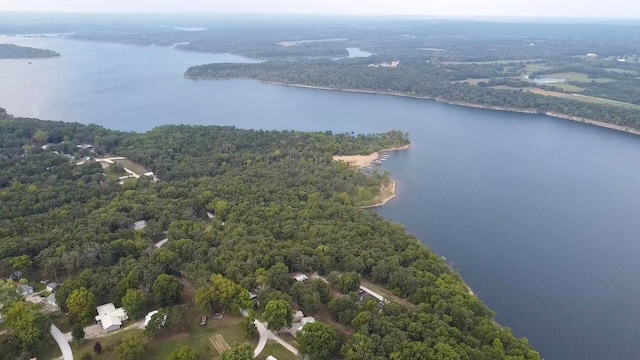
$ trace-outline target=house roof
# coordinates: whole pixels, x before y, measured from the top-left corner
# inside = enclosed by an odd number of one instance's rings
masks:
[[[301,282],[306,280],[309,278],[306,275],[302,274],[297,274],[299,275],[295,275],[294,278],[296,281]]]
[[[128,316],[123,308],[118,308],[116,309],[113,303],[109,303],[97,307],[97,312],[98,314],[95,318],[96,321],[100,321],[104,329],[106,329],[114,325],[122,325],[122,321],[128,319]]]
[[[136,221],[134,224],[134,229],[137,230],[141,230],[145,228],[147,224],[148,223],[144,220],[140,220],[142,221]]]
[[[49,295],[46,299],[48,303],[52,304],[56,304],[56,298],[55,293],[54,295],[53,293]]]

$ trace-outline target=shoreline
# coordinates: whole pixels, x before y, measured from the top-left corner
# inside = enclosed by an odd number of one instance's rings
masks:
[[[369,155],[333,155],[333,161],[338,161],[343,162],[357,169],[363,168],[367,166],[378,157],[380,152],[387,152],[408,150],[411,144],[410,143],[403,146],[379,150]],[[390,188],[390,195],[384,197],[374,204],[363,206],[359,206],[360,209],[371,209],[383,206],[396,197],[397,182],[392,179],[389,179],[390,183],[388,185],[381,187],[380,192],[382,194],[388,189]]]
[[[413,95],[395,92],[388,92],[371,90],[343,89],[319,86],[306,85],[302,84],[293,84],[269,81],[257,80],[263,83],[268,84],[292,87],[342,92],[381,95],[401,97],[422,100],[429,100],[451,105],[473,108],[508,112],[532,114],[540,114],[560,119],[572,121],[609,129],[623,132],[635,135],[640,135],[640,130],[601,121],[573,116],[550,111],[541,111],[534,109],[529,109],[484,105],[465,102],[453,101],[446,100],[438,97],[430,97]]]
[[[391,179],[389,179],[390,182],[388,186],[382,186],[381,191],[386,188],[391,188],[391,194],[388,196],[382,199],[377,203],[372,205],[360,206],[359,208],[364,210],[369,209],[371,209],[384,206],[386,204],[397,196],[396,192],[397,182]]]

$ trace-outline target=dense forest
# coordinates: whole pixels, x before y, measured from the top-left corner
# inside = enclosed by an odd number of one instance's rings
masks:
[[[354,206],[379,189],[387,174],[364,175],[331,158],[337,154],[356,154],[408,144],[408,135],[399,131],[366,135],[239,130],[233,127],[203,126],[164,126],[143,134],[115,132],[96,126],[15,118],[0,110],[0,274],[5,278],[18,269],[30,280],[55,279],[63,283],[56,293],[57,302],[78,323],[86,323],[94,308],[84,306],[89,298],[94,305],[109,302],[135,309],[133,304],[146,298],[150,303],[171,307],[175,302],[176,276],[196,285],[195,306],[209,310],[221,307],[233,312],[246,305],[249,291],[257,292],[260,303],[255,315],[275,321],[274,308],[293,306],[311,313],[327,308],[340,328],[340,345],[323,354],[349,360],[362,359],[541,359],[525,339],[516,339],[508,328],[502,328],[493,321],[494,314],[469,292],[460,276],[401,227]],[[2,311],[12,332],[0,337],[0,352],[5,359],[17,359],[38,352],[44,332],[47,322],[8,291]],[[86,156],[76,144],[93,144],[91,156],[122,155],[154,171],[162,180],[156,183],[145,177],[120,184],[98,163],[89,161],[77,166],[74,159]],[[377,283],[403,300],[380,304],[361,299],[354,292],[361,278]],[[329,292],[320,280],[293,285],[290,272],[316,272],[326,275],[335,291]],[[301,336],[305,351],[314,348],[314,342]],[[161,249],[154,248],[154,242],[165,237],[169,240]],[[134,230],[134,221],[146,220],[146,228]],[[132,337],[117,348],[137,345]],[[174,309],[165,312],[172,323]],[[225,287],[227,296],[217,291]]]
[[[257,64],[213,64],[191,67],[184,73],[187,77],[203,79],[218,79],[245,78],[287,84],[297,84],[330,88],[372,91],[387,93],[397,93],[445,101],[544,113],[554,113],[594,120],[640,130],[640,110],[628,107],[588,103],[576,100],[550,96],[545,96],[526,91],[512,91],[472,85],[463,81],[469,78],[493,77],[504,70],[502,65],[455,64],[431,63],[418,58],[401,59],[398,68],[384,68],[367,66],[391,60],[390,58],[378,56],[364,59],[347,59],[338,61],[324,60],[311,60],[291,62],[283,61],[273,61]],[[513,79],[509,81],[521,84],[522,80]],[[506,69],[508,76],[513,76],[512,70]]]
[[[11,44],[0,44],[0,59],[21,59],[42,58],[46,58],[57,57],[61,55],[56,52],[51,50],[28,47],[19,46]]]

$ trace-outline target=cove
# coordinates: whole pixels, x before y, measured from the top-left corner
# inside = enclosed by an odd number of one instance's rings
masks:
[[[234,125],[242,128],[285,129],[367,133],[397,129],[411,133],[412,147],[407,151],[394,153],[383,166],[398,183],[398,196],[376,212],[400,224],[439,255],[446,257],[480,298],[497,313],[496,322],[511,327],[517,336],[526,336],[545,359],[640,359],[640,261],[640,161],[640,137],[540,115],[510,113],[460,107],[422,100],[375,95],[292,88],[249,81],[196,81],[182,78],[187,66],[215,62],[245,62],[253,60],[231,55],[186,53],[167,48],[144,48],[112,44],[50,39],[2,37],[0,42],[51,49],[63,54],[61,58],[36,60],[0,60],[0,105],[16,115],[99,124],[109,128],[142,132],[164,124]]]

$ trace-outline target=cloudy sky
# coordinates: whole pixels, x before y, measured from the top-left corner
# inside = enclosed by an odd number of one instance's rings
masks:
[[[315,14],[418,15],[469,16],[520,16],[621,18],[640,17],[640,1],[636,0],[462,0],[0,0],[0,11],[115,12],[162,12],[271,13]]]

